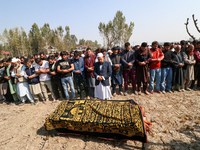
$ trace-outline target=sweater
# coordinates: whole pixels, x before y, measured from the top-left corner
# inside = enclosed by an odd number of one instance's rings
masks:
[[[152,69],[157,69],[161,68],[161,62],[156,61],[159,59],[163,60],[164,59],[164,55],[160,49],[156,49],[154,52],[152,49],[150,49],[152,53],[152,60],[151,58],[149,65],[151,70]]]

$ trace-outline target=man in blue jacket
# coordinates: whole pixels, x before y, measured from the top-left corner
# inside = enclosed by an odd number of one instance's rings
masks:
[[[112,68],[110,62],[104,61],[104,57],[102,53],[98,53],[97,55],[98,59],[98,63],[97,61],[94,65],[94,75],[96,80],[95,81],[95,97],[103,100],[110,100],[110,99],[112,96],[110,89],[109,78],[112,74]]]
[[[90,99],[89,94],[88,88],[86,87],[86,83],[84,79],[85,78],[84,65],[84,58],[79,56],[79,52],[77,51],[75,51],[74,54],[74,59],[73,57],[72,61],[74,65],[74,70],[72,71],[74,75],[75,82],[77,87],[78,96],[77,99],[80,99],[81,97],[81,84],[83,84],[87,99]]]

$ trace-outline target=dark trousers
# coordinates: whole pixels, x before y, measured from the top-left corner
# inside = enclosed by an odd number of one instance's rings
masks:
[[[66,98],[63,88],[62,84],[60,80],[51,80],[52,88],[54,94],[56,99],[57,99],[61,98],[59,92],[60,91],[61,91],[62,97],[62,98]]]
[[[147,89],[148,82],[143,82],[139,81],[141,82],[137,81],[137,85],[138,91],[141,91],[141,83],[143,83],[143,90],[146,91]]]
[[[10,102],[14,102],[14,100],[12,94],[11,94],[9,86],[7,86],[7,91],[6,95],[4,95],[6,99],[6,101]]]
[[[89,91],[91,97],[94,97],[94,87],[88,87]]]
[[[81,84],[83,84],[84,89],[87,97],[88,95],[89,97],[89,92],[87,87],[86,84],[86,83],[82,75],[78,76],[76,76],[75,79],[76,85],[77,87],[78,97],[81,97]]]
[[[128,81],[129,77],[130,77],[132,84],[132,90],[135,91],[136,89],[135,74],[135,69],[130,69],[132,70],[124,70],[123,72],[124,82],[125,92],[129,91],[128,90]]]
[[[200,66],[198,65],[199,66],[195,66],[194,74],[195,78],[195,80],[193,80],[190,88],[192,88],[193,89],[195,85],[195,81],[197,80],[197,87],[200,87]]]
[[[113,93],[116,93],[116,86],[118,85],[115,84],[111,87],[113,87]],[[122,85],[119,85],[119,92],[122,92]]]

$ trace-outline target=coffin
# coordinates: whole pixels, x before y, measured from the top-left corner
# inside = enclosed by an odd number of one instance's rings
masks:
[[[102,100],[70,100],[68,101],[64,101],[60,103],[54,112],[47,117],[44,126],[47,131],[51,134],[58,135],[65,134],[69,134],[93,136],[109,140],[133,140],[140,141],[144,143],[147,143],[146,127],[144,118],[144,113],[140,106],[132,100],[121,101],[119,100],[112,100],[108,101]]]

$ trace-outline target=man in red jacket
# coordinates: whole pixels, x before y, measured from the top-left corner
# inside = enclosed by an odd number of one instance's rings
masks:
[[[93,55],[91,49],[89,48],[86,49],[86,54],[87,54],[84,60],[84,65],[86,76],[87,85],[90,93],[90,97],[91,95],[94,99],[94,93],[95,81],[95,77],[93,73],[94,69],[94,66],[96,55]]]
[[[160,49],[158,47],[158,43],[159,42],[156,41],[152,42],[152,48],[150,49],[152,53],[152,59],[150,61],[150,77],[149,90],[152,95],[154,92],[154,81],[156,78],[156,89],[158,93],[162,93],[160,89],[161,77],[161,60],[165,59],[164,58],[164,55]]]

